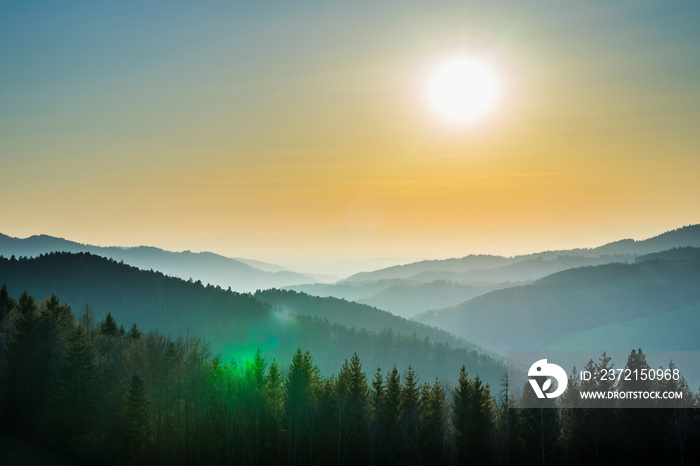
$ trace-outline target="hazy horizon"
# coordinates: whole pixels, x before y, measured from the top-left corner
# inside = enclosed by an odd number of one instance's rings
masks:
[[[128,247],[149,246],[171,251],[211,252],[232,258],[267,262],[301,272],[316,274],[327,274],[342,278],[358,272],[374,270],[390,266],[425,260],[458,258],[473,254],[488,254],[509,257],[546,251],[593,248],[624,239],[643,240],[686,225],[663,226],[643,225],[636,228],[636,234],[632,233],[630,228],[623,226],[581,229],[512,227],[499,229],[450,230],[437,232],[425,231],[361,231],[349,228],[295,235],[274,235],[264,236],[242,235],[227,235],[184,239],[179,241],[112,242],[60,236],[42,232],[21,236],[5,232],[1,233],[20,238],[38,235],[58,236],[70,241],[102,247]],[[441,238],[440,247],[435,247],[429,238]],[[333,253],[340,250],[346,254]],[[337,247],[341,242],[344,248]]]

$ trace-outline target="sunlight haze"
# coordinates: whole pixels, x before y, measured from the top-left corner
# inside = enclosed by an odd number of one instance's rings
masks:
[[[92,244],[147,245],[182,250],[211,250],[232,256],[302,262],[313,256],[343,259],[376,257],[459,257],[472,252],[521,253],[557,245],[591,247],[626,236],[640,239],[698,221],[700,195],[700,3],[682,0],[655,2],[118,2],[109,4],[35,2],[0,5],[0,195],[3,197],[2,233],[22,237],[43,233]],[[471,57],[484,66],[482,110],[449,109],[449,101],[461,99],[447,92],[448,113],[466,116],[469,122],[441,119],[429,102],[430,79],[452,57]]]

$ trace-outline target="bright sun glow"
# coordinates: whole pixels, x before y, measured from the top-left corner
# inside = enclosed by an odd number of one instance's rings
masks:
[[[440,67],[434,74],[430,83],[429,98],[433,107],[440,115],[453,121],[464,122],[474,120],[489,111],[493,106],[497,96],[498,87],[496,80],[491,71],[487,66],[464,57],[460,57],[447,62]]]

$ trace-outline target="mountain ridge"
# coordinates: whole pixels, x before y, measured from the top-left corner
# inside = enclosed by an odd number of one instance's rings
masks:
[[[671,312],[700,302],[700,260],[674,262],[655,260],[629,264],[617,263],[569,269],[549,275],[530,284],[489,292],[458,305],[422,314],[415,319],[450,331],[481,346],[488,342],[488,347],[502,354],[512,350],[535,350],[559,340],[565,340],[568,334],[592,330],[598,327]],[[670,334],[666,340],[668,347],[657,350],[673,350],[673,338]],[[648,347],[641,340],[636,347]]]
[[[146,270],[152,269],[186,280],[191,278],[241,292],[245,292],[311,281],[311,277],[288,270],[268,271],[262,270],[241,261],[210,252],[170,251],[155,247],[142,245],[133,247],[109,246],[98,246],[80,243],[47,235],[35,235],[22,239],[0,234],[0,254],[9,257],[13,255],[31,257],[52,252],[86,252],[124,262]]]
[[[634,254],[641,255],[677,247],[688,246],[700,247],[700,223],[677,228],[643,240],[623,239],[604,244],[593,248],[577,248],[566,250],[550,250],[508,257],[495,255],[479,255],[471,254],[463,257],[437,260],[425,260],[402,265],[398,265],[368,272],[362,272],[348,277],[343,281],[367,281],[372,279],[373,275],[386,271],[388,275],[381,274],[381,278],[404,278],[411,277],[416,274],[407,271],[418,268],[420,272],[431,271],[453,271],[458,268],[462,270],[485,270],[529,259],[551,259],[561,256],[580,256],[585,257],[611,255],[625,255]],[[477,269],[475,264],[480,261],[493,265]],[[470,265],[468,269],[463,268],[465,264]]]
[[[356,274],[338,282],[330,284],[291,285],[286,288],[321,296],[334,296],[372,305],[405,317],[413,317],[427,311],[458,305],[470,299],[490,291],[528,284],[552,274],[578,267],[603,265],[613,263],[634,263],[643,255],[681,247],[700,247],[700,225],[689,225],[643,240],[622,239],[593,248],[547,251],[510,257],[487,255],[469,255],[464,257],[439,260],[425,260]]]

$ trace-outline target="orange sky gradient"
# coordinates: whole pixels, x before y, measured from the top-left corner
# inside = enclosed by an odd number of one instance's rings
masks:
[[[45,17],[18,7],[9,14],[22,25],[5,30],[1,52],[13,71],[2,79],[0,191],[3,201],[1,233],[22,237],[44,233],[86,243],[128,245],[148,244],[171,249],[213,250],[227,255],[290,263],[380,257],[419,258],[461,256],[474,252],[511,254],[566,247],[589,247],[625,237],[643,238],[700,221],[700,60],[699,3],[679,1],[603,4],[580,2],[563,14],[553,2],[533,2],[518,6],[408,2],[408,6],[374,6],[371,19],[358,6],[286,6],[279,11],[220,5],[221,10],[201,11],[186,3],[160,17],[146,5],[139,20],[126,10],[105,12],[94,6],[51,6],[91,11],[59,11],[53,48],[30,34],[47,35]],[[461,53],[480,58],[493,67],[500,91],[494,111],[466,125],[448,122],[436,115],[427,102],[427,82],[439,62]]]

